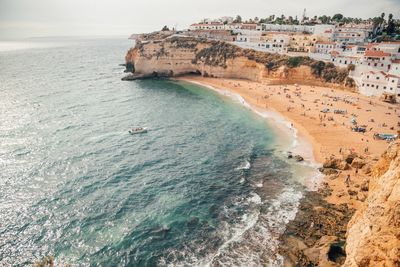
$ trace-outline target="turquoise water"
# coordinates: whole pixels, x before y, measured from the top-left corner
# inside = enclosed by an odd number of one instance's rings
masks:
[[[182,82],[159,80],[121,82],[124,56],[131,43],[123,39],[81,39],[77,40],[57,40],[58,46],[51,47],[0,52],[0,189],[0,266],[25,266],[47,255],[54,255],[57,262],[88,266],[187,266],[200,265],[257,266],[271,262],[279,266],[279,259],[274,251],[277,245],[277,239],[287,221],[295,212],[302,188],[296,181],[293,169],[277,149],[275,136],[264,120],[242,106],[205,88]],[[149,133],[134,136],[128,135],[128,129],[134,126],[149,127]]]

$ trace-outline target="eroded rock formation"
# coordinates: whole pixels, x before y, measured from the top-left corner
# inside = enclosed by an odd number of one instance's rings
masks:
[[[260,52],[249,49],[243,49],[229,43],[189,37],[168,37],[162,40],[148,39],[140,39],[134,48],[130,49],[126,56],[126,63],[135,73],[126,79],[131,79],[151,77],[171,77],[189,74],[198,74],[211,77],[246,79],[259,82],[265,78],[286,83],[293,83],[297,82],[315,84],[328,84],[344,86],[349,84],[348,70],[337,68],[333,64],[313,60],[307,57],[290,57],[283,55]]]
[[[349,223],[347,234],[346,249],[347,257],[344,266],[400,266],[400,141],[391,145],[373,169],[372,176],[369,183],[369,194],[366,200],[363,204],[356,212]]]

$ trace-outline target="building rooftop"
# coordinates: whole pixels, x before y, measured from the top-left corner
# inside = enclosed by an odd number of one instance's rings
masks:
[[[335,45],[336,43],[335,42],[325,41],[317,41],[316,44],[328,44]]]
[[[367,50],[364,55],[366,56],[364,57],[381,57],[390,56],[390,54],[388,53],[382,52],[384,51],[374,50]]]

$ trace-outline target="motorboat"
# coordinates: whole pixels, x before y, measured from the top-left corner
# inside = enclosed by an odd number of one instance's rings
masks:
[[[131,128],[133,129],[129,130],[129,132],[131,135],[145,133],[148,131],[147,128],[141,127],[137,127],[135,128]]]

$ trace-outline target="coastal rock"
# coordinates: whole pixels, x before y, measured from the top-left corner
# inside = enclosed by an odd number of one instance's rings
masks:
[[[365,191],[369,191],[369,182],[368,180],[364,180],[361,184],[361,185],[360,187],[361,191],[367,192]]]
[[[334,205],[327,202],[323,193],[315,192],[307,192],[299,205],[298,212],[295,219],[289,223],[283,236],[281,237],[282,241],[280,252],[285,258],[284,266],[338,266],[343,263],[344,257],[336,253],[338,244],[343,244],[346,231],[346,225],[354,212],[345,205]],[[295,242],[299,244],[304,244],[307,248],[303,246],[293,246],[293,239],[300,240]]]
[[[338,158],[329,158],[331,159],[327,159],[323,165],[324,168],[338,169],[341,170],[347,170],[350,168],[349,164],[345,161],[342,160]]]
[[[358,200],[362,202],[364,202],[366,200],[367,196],[368,195],[364,192],[360,192],[357,196]]]
[[[351,165],[352,168],[360,169],[364,167],[366,164],[365,160],[364,160],[360,158],[357,157],[353,159]]]
[[[346,193],[342,190],[341,190],[336,194],[337,198],[338,196],[339,198],[344,196],[345,194]]]
[[[343,160],[349,164],[352,164],[353,160],[358,157],[358,154],[357,153],[350,150],[343,152]]]
[[[302,156],[298,155],[296,155],[295,157],[294,155],[294,159],[298,162],[300,162],[304,161],[304,158]]]
[[[338,178],[339,177],[338,174],[331,174],[333,175],[328,175],[328,177],[330,180],[334,180]]]
[[[319,168],[319,171],[324,174],[327,175],[338,175],[339,171],[335,169],[329,168]]]
[[[373,169],[372,176],[370,180],[368,196],[354,215],[349,223],[347,232],[346,249],[347,258],[343,266],[347,267],[364,266],[399,266],[400,262],[400,158],[400,142],[396,142],[391,144]]]
[[[372,171],[372,166],[369,164],[367,164],[363,166],[362,170],[364,173],[365,174],[370,174]]]
[[[326,160],[323,164],[323,168],[338,169],[337,167],[340,163],[341,161],[340,159],[332,158],[328,158],[330,159],[326,159]]]
[[[357,191],[356,191],[349,189],[347,191],[350,196],[354,196],[357,195]]]
[[[262,52],[251,49],[243,49],[227,42],[210,40],[209,39],[184,36],[161,36],[158,34],[146,34],[139,37],[134,47],[129,50],[125,58],[127,69],[135,73],[145,75],[150,75],[154,73],[166,73],[170,77],[175,77],[185,75],[200,75],[207,77],[241,79],[246,79],[252,81],[260,81],[266,78],[278,80],[283,80],[287,83],[309,82],[315,85],[326,85],[326,82],[332,82],[331,76],[325,80],[313,70],[318,63],[318,61],[306,57],[296,66],[292,66],[289,56]],[[334,85],[347,86],[344,82],[347,75],[347,71],[337,68],[335,73],[337,73]],[[332,66],[325,64],[319,66],[323,69],[332,70]]]

